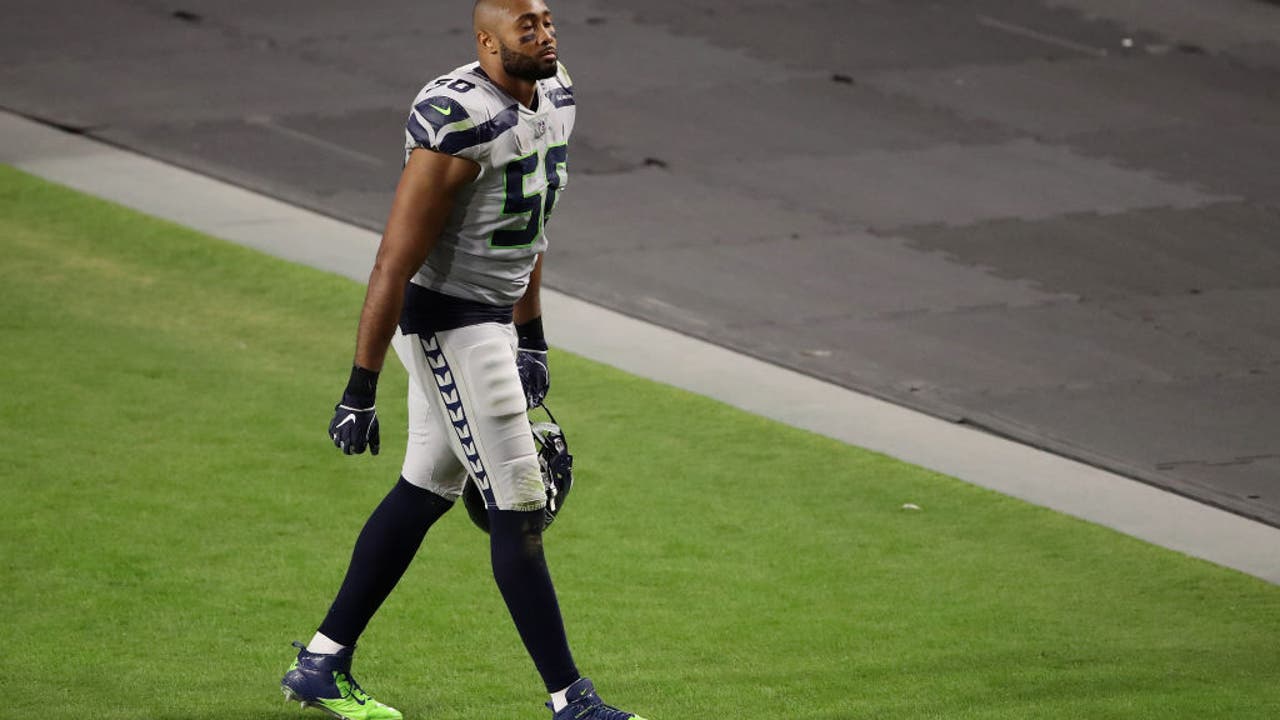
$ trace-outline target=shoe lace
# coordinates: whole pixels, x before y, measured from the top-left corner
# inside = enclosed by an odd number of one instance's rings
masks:
[[[335,676],[340,692],[346,691],[345,693],[362,705],[369,701],[372,697],[363,689],[349,672],[341,671],[336,671]]]

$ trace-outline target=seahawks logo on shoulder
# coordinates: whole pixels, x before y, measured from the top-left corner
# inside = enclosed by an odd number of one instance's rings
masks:
[[[443,127],[463,121],[469,118],[466,108],[459,102],[451,97],[441,95],[429,97],[418,103],[415,108],[420,116],[438,133]]]

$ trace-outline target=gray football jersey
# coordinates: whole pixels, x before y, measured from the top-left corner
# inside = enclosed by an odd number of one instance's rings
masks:
[[[538,82],[536,110],[527,109],[489,80],[476,61],[428,83],[416,96],[406,126],[405,162],[414,149],[424,148],[474,160],[481,168],[477,179],[459,193],[454,209],[434,248],[412,282],[443,294],[494,305],[511,305],[524,294],[537,254],[547,249],[546,227],[560,192],[567,186],[567,143],[574,124],[575,108],[572,83],[562,64],[554,77]]]

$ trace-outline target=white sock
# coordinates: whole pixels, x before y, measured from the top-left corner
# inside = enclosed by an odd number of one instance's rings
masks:
[[[307,646],[307,651],[320,654],[334,654],[342,650],[347,647],[336,642],[317,631]]]
[[[567,706],[567,692],[570,686],[561,690],[551,693],[551,700],[553,708],[553,712],[558,712]]]

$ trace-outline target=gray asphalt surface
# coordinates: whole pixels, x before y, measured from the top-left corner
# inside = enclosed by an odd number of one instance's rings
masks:
[[[832,381],[1106,467],[1280,526],[1280,7],[1265,2],[1169,0],[1157,9],[1100,0],[897,2],[651,2],[628,7],[586,0],[555,1],[564,58],[577,84],[579,123],[571,149],[571,186],[553,224],[547,282],[560,290]],[[473,58],[468,3],[204,0],[7,0],[0,35],[0,105],[376,229],[384,219],[399,166],[402,125],[408,104],[421,83]]]

